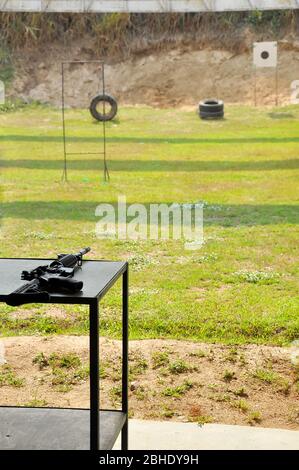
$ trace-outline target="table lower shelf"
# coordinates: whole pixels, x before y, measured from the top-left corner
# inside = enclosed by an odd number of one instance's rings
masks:
[[[0,450],[86,450],[90,449],[90,410],[74,409],[38,408],[9,407],[0,407]],[[111,450],[125,422],[126,417],[125,414],[119,411],[100,411],[100,449],[107,450]]]

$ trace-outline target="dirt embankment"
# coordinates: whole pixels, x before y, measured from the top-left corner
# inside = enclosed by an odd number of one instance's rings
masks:
[[[106,63],[105,70],[106,91],[116,96],[121,104],[144,104],[154,106],[170,107],[184,105],[196,105],[201,98],[218,97],[229,103],[253,104],[255,76],[250,48],[240,53],[217,49],[204,49],[190,45],[181,47],[161,52],[156,51],[117,62]],[[23,53],[15,57],[15,65],[16,75],[10,90],[11,95],[40,101],[60,106],[61,102],[61,60],[88,60],[96,58],[96,53],[90,45],[77,43],[68,48],[53,45],[45,50]],[[91,99],[100,89],[100,73],[98,65],[92,64],[65,65],[65,86],[66,106],[85,107],[89,105]],[[299,78],[299,41],[284,40],[279,43],[278,90],[279,104],[289,104],[291,95],[291,83]],[[275,96],[276,90],[275,69],[257,69],[256,77],[258,105],[268,105],[275,104]]]
[[[144,340],[130,342],[130,413],[132,417],[148,419],[168,419],[197,422],[203,424],[209,422],[295,429],[299,427],[298,382],[298,368],[293,360],[295,352],[290,348],[271,347],[250,345],[244,346],[227,346],[195,343],[184,341]],[[2,364],[0,368],[0,403],[4,405],[89,407],[88,364],[88,337],[68,336],[50,337],[29,337],[3,338],[0,342],[2,349]],[[121,398],[121,342],[101,338],[101,405],[108,408],[119,406]]]

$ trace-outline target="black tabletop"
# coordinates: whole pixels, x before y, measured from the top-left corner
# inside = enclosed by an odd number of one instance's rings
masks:
[[[75,294],[71,294],[51,293],[50,302],[53,303],[84,304],[90,303],[94,300],[102,297],[122,274],[126,269],[126,262],[120,262],[87,260],[83,262],[82,267],[75,274],[74,279],[83,281],[83,290]],[[47,265],[53,261],[48,259],[23,259],[0,259],[0,301],[5,302],[8,295],[26,282],[21,280],[21,272],[24,270],[31,270],[41,265]]]

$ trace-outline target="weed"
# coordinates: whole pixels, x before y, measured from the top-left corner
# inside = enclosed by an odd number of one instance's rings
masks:
[[[230,402],[231,400],[231,398],[229,394],[216,394],[215,396],[211,396],[211,400],[212,399],[217,402]]]
[[[262,421],[262,417],[260,412],[256,411],[252,411],[248,416],[247,420],[249,424],[253,425]]]
[[[205,351],[201,350],[199,350],[189,353],[189,356],[192,357],[202,358],[206,357],[206,355]]]
[[[235,348],[231,348],[228,353],[224,356],[225,360],[234,363],[236,363],[238,358],[238,350]]]
[[[40,370],[41,370],[49,366],[49,361],[47,357],[45,356],[43,352],[39,352],[33,359],[32,362],[33,364],[37,364]]]
[[[267,369],[256,369],[253,373],[253,377],[259,380],[268,384],[272,384],[276,386],[277,391],[281,392],[286,395],[289,393],[291,385],[289,381],[284,377],[271,370]]]
[[[154,263],[154,260],[149,257],[149,256],[142,254],[141,254],[136,253],[128,257],[128,261],[132,270],[136,272],[141,271],[150,265]]]
[[[167,418],[171,418],[175,415],[175,411],[171,408],[166,406],[164,406],[162,411],[161,413],[162,417]]]
[[[109,391],[109,395],[111,400],[113,404],[119,403],[121,399],[122,393],[122,387],[119,385],[115,386],[113,386]]]
[[[146,399],[148,395],[148,393],[145,387],[141,386],[139,387],[138,387],[135,393],[137,400],[142,401]]]
[[[190,370],[190,366],[185,362],[182,360],[177,360],[169,364],[169,371],[173,374],[181,374],[189,371]]]
[[[246,401],[246,400],[241,399],[239,400],[234,402],[233,405],[234,407],[238,409],[244,413],[247,413],[249,409],[249,405]]]
[[[272,283],[278,279],[279,275],[279,274],[274,272],[268,271],[247,271],[243,270],[241,271],[235,272],[234,275],[235,276],[242,280],[246,282],[255,284],[258,283],[265,283],[267,284]]]
[[[212,416],[208,416],[202,415],[204,416],[197,417],[197,424],[201,427],[206,424],[211,423],[214,421],[213,417]]]
[[[233,390],[234,395],[241,397],[245,397],[244,398],[248,397],[248,395],[244,387],[242,387],[238,389],[234,391]]]
[[[67,368],[65,369],[77,368],[81,366],[81,362],[80,357],[73,353],[58,355],[54,353],[49,356],[49,364],[54,368]]]
[[[100,365],[100,379],[104,379],[108,377],[108,374],[106,369],[106,365],[102,362]]]
[[[15,373],[10,366],[6,365],[2,365],[4,366],[0,366],[0,387],[5,386],[9,386],[17,388],[23,387],[25,383],[25,379],[17,377]]]
[[[228,382],[233,381],[231,380],[236,379],[236,375],[234,371],[226,370],[225,371],[223,375],[223,379]]]
[[[131,360],[131,364],[129,368],[130,380],[131,378],[131,380],[140,375],[143,374],[148,367],[148,364],[146,359],[142,356],[138,356]]]
[[[152,366],[153,369],[156,369],[167,366],[169,363],[169,353],[165,351],[154,351],[151,356]]]
[[[187,380],[182,384],[175,387],[168,387],[163,390],[162,393],[163,396],[178,398],[179,398],[192,388],[194,384],[191,382]]]
[[[47,402],[47,401],[43,399],[39,399],[35,398],[31,400],[23,405],[21,406],[28,407],[35,407],[39,408],[42,407],[46,407],[48,403]]]

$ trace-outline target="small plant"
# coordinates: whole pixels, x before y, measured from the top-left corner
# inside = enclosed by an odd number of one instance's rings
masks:
[[[67,371],[62,370],[58,368],[53,369],[52,385],[56,386],[57,385],[69,385],[69,377]]]
[[[83,366],[83,365],[74,371],[73,376],[73,384],[74,384],[86,381],[88,379],[89,375],[89,366]]]
[[[141,386],[139,387],[138,387],[135,393],[136,398],[140,401],[142,401],[146,399],[148,395],[147,391],[146,391],[145,387]]]
[[[24,404],[23,406],[26,407],[35,407],[39,408],[42,407],[46,407],[48,403],[43,399],[39,399],[35,398],[30,401]]]
[[[173,374],[181,374],[186,372],[190,370],[190,366],[185,362],[182,360],[178,360],[176,361],[175,361],[169,365],[169,371]]]
[[[213,350],[211,348],[207,356],[207,359],[211,362],[213,362],[215,358],[215,354]]]
[[[211,383],[207,385],[208,388],[212,390],[217,390],[219,387],[220,386],[216,383]]]
[[[133,271],[138,272],[149,266],[151,264],[155,264],[153,260],[148,256],[143,254],[136,253],[130,256],[129,255],[128,261]]]
[[[193,387],[193,383],[187,380],[182,383],[184,384],[174,387],[168,387],[163,390],[162,393],[163,396],[178,398],[179,398],[183,395],[189,390]]]
[[[277,383],[278,387],[278,391],[283,393],[284,395],[288,395],[290,391],[291,385],[291,384],[288,380],[281,376]]]
[[[253,425],[257,423],[257,424],[261,422],[262,421],[262,417],[260,412],[256,411],[252,411],[248,416],[247,421],[250,425]]]
[[[0,387],[5,386],[9,386],[17,388],[24,386],[25,380],[25,379],[17,377],[11,367],[7,365],[2,365],[4,366],[0,366]]]
[[[135,369],[141,373],[148,368],[148,364],[146,359],[144,358],[140,358],[135,365]]]
[[[205,263],[215,261],[219,258],[218,257],[216,254],[212,253],[213,254],[209,254],[200,256],[194,256],[192,259],[193,263]]]
[[[5,113],[11,112],[22,109],[23,108],[27,105],[26,104],[24,101],[18,100],[14,101],[6,100],[6,102],[2,104],[0,104],[0,114]]]
[[[231,348],[227,354],[224,357],[225,360],[234,363],[236,363],[238,358],[238,352],[236,348]]]
[[[190,353],[189,354],[190,357],[194,357],[201,358],[206,357],[206,353],[202,350],[198,350]]]
[[[226,370],[225,371],[223,375],[223,379],[227,382],[229,382],[233,380],[234,379],[236,379],[236,376],[234,371]]]
[[[286,395],[289,393],[291,385],[289,381],[284,377],[278,374],[271,370],[265,369],[256,369],[253,374],[253,377],[259,380],[268,384],[274,384],[276,387],[277,391],[281,392]]]
[[[278,378],[278,374],[270,370],[264,369],[256,369],[253,373],[253,377],[261,381],[265,382],[269,384],[274,383]]]
[[[263,12],[260,10],[256,9],[249,12],[248,13],[247,18],[247,22],[252,25],[255,26],[257,26],[261,24],[263,20]]]
[[[172,418],[175,414],[174,410],[166,406],[162,409],[164,410],[161,412],[162,417],[168,418]]]
[[[119,385],[115,386],[114,386],[110,389],[109,394],[111,400],[114,404],[119,402],[121,398],[122,394],[122,387]]]
[[[152,366],[153,369],[156,369],[167,366],[169,363],[169,356],[168,352],[164,351],[154,351],[151,356]]]
[[[211,423],[214,421],[213,417],[209,416],[201,416],[197,418],[197,422],[198,426],[202,427],[202,426],[206,424]]]
[[[244,387],[242,387],[238,389],[234,391],[233,390],[234,395],[238,396],[239,397],[244,397],[244,398],[248,397],[248,395]]]
[[[237,277],[241,280],[250,283],[263,283],[267,284],[272,283],[279,277],[279,274],[271,271],[250,271],[242,270],[237,272],[236,271],[233,275]]]
[[[244,413],[247,413],[248,409],[249,411],[249,406],[246,400],[241,399],[233,403],[234,407],[238,409]]]
[[[108,374],[107,375],[106,367],[104,363],[103,362],[100,366],[100,372],[99,370],[100,379],[104,379],[107,378]]]
[[[32,360],[33,364],[37,364],[40,370],[51,366],[52,377],[51,375],[51,384],[55,387],[57,391],[65,393],[71,390],[73,384],[74,385],[83,382],[89,377],[89,367],[82,365],[80,358],[76,354],[72,353],[60,355],[56,353],[52,353],[48,358],[44,353],[40,352]]]
[[[50,355],[49,360],[49,364],[53,367],[64,368],[68,369],[75,368],[79,367],[81,365],[81,361],[79,357],[75,354],[71,353],[62,355],[58,355],[54,353]]]
[[[239,359],[240,366],[244,366],[248,363],[247,362],[244,354],[240,354]]]
[[[55,238],[55,236],[53,233],[37,232],[29,232],[25,235],[32,239],[45,240],[47,240]]]
[[[49,366],[49,361],[47,357],[45,356],[43,352],[40,352],[33,358],[32,363],[38,365],[39,369],[42,370],[47,367]]]
[[[132,379],[137,376],[143,374],[146,369],[148,368],[148,364],[146,360],[143,356],[139,356],[139,357],[136,358],[136,357],[131,361],[132,363],[130,366],[129,370],[130,378]]]
[[[211,396],[211,400],[212,399],[217,402],[230,402],[231,400],[231,399],[230,395],[226,393],[227,394],[216,394],[215,396]]]

